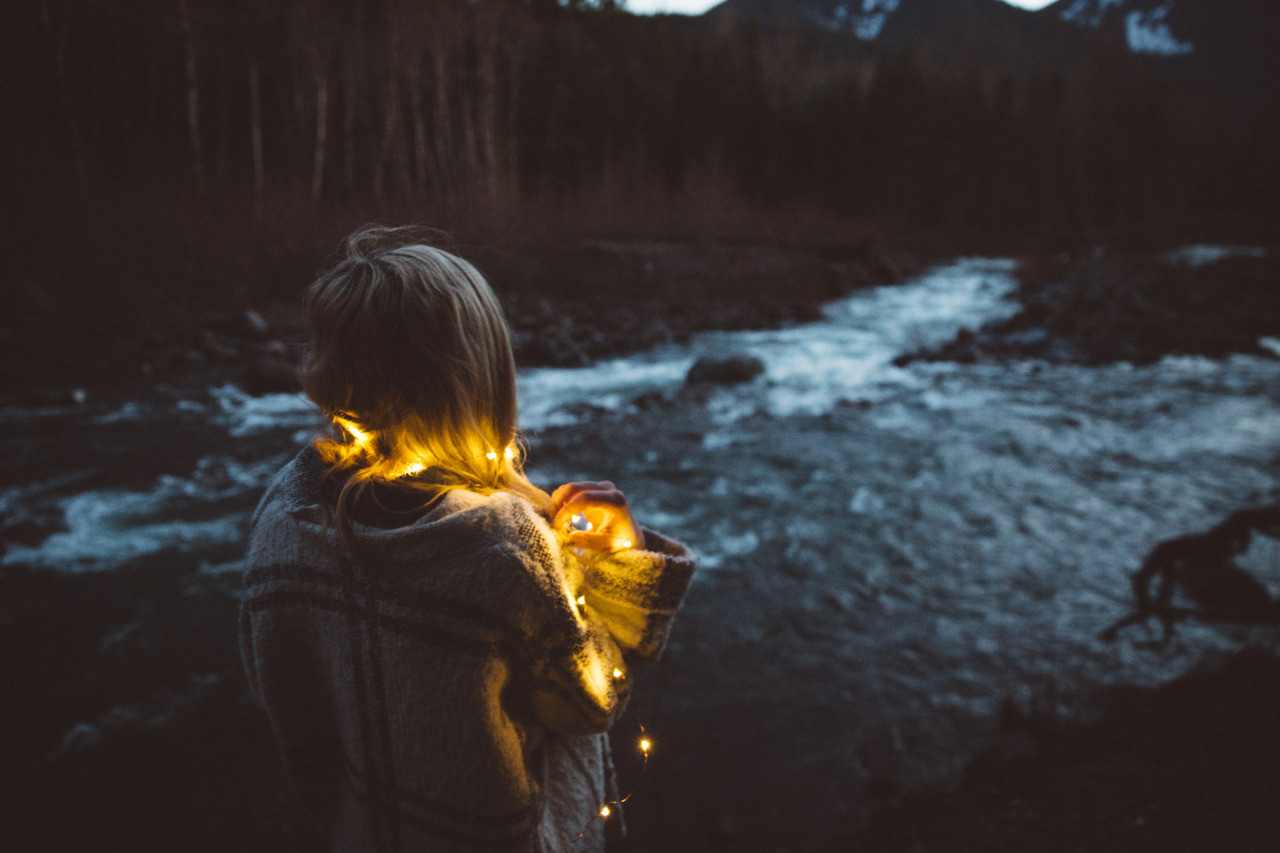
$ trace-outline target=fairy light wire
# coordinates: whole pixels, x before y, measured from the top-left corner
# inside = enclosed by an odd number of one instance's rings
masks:
[[[605,801],[591,818],[586,823],[577,837],[573,839],[574,845],[582,839],[597,821],[606,821],[612,816],[614,809],[629,801],[638,790],[645,777],[654,742],[642,723],[637,722],[639,732],[638,747],[642,755],[642,765],[635,782],[626,795],[618,799]],[[583,513],[575,513],[566,524],[565,539],[570,540],[574,533],[589,533],[598,529],[606,529],[615,516],[608,512],[599,524],[594,523]],[[632,547],[633,541],[623,538],[613,540],[613,547],[627,549]],[[586,604],[586,595],[578,595],[574,600],[579,608],[584,608]],[[626,674],[620,668],[615,668],[612,675],[616,679],[626,678]]]
[[[635,782],[627,794],[616,800],[606,801],[592,818],[585,825],[577,837],[572,840],[575,844],[582,839],[597,821],[607,820],[613,814],[613,807],[618,807],[630,800],[632,796],[636,793],[644,779],[651,751],[653,747],[653,741],[642,724],[637,723],[640,734],[638,745],[643,757],[642,767]]]

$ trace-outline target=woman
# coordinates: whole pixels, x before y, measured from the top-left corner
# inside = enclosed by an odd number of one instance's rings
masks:
[[[334,435],[318,439],[276,475],[253,518],[241,619],[242,651],[252,688],[266,708],[298,791],[338,850],[601,850],[618,801],[606,735],[629,695],[633,667],[657,659],[694,568],[686,547],[635,524],[622,493],[607,482],[565,484],[549,496],[524,477],[517,443],[515,373],[507,326],[491,289],[473,266],[398,229],[366,228],[348,238],[345,258],[311,285],[307,298],[310,346],[304,384],[309,397],[334,421]]]

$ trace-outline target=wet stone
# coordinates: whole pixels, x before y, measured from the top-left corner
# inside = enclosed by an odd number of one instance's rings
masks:
[[[730,385],[748,382],[764,372],[765,368],[764,362],[759,358],[743,354],[734,354],[723,357],[705,357],[698,359],[690,369],[685,380],[687,385],[709,384],[714,385]]]

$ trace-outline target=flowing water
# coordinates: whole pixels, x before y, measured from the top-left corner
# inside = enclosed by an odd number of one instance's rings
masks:
[[[533,478],[544,484],[608,476],[627,491],[640,521],[684,540],[701,555],[701,568],[664,660],[632,705],[637,718],[664,736],[633,825],[640,849],[701,849],[709,837],[736,839],[737,849],[816,849],[835,830],[866,815],[869,780],[908,786],[955,776],[965,758],[989,737],[1002,699],[1065,713],[1102,685],[1158,683],[1249,640],[1275,642],[1265,630],[1188,624],[1164,647],[1143,645],[1153,634],[1138,626],[1110,645],[1096,635],[1129,607],[1128,574],[1160,540],[1208,528],[1234,509],[1275,500],[1280,492],[1280,361],[1241,356],[1219,361],[1173,356],[1152,365],[1088,367],[1032,362],[892,366],[893,357],[1015,313],[1011,261],[966,259],[936,268],[907,284],[861,292],[829,306],[823,321],[773,331],[722,333],[581,369],[523,371],[518,386]],[[104,656],[142,655],[180,629],[156,616],[165,609],[233,614],[247,520],[267,480],[319,428],[316,413],[299,395],[252,396],[225,386],[199,391],[159,388],[148,400],[0,410],[6,452],[0,513],[39,532],[8,544],[0,571],[29,581],[4,588],[0,626],[23,625],[24,612],[57,613],[55,597],[102,589],[109,578],[134,578],[127,601],[96,622],[98,647],[79,652],[72,678],[91,684]],[[47,768],[142,728],[180,727],[216,683],[243,694],[230,643],[157,677],[95,693],[87,688],[49,715],[27,755]],[[728,351],[755,354],[767,370],[751,383],[700,393],[680,389],[695,358]],[[1259,536],[1241,563],[1280,593],[1280,546]],[[47,707],[58,706],[61,687],[39,682]],[[206,628],[235,635],[231,620]]]

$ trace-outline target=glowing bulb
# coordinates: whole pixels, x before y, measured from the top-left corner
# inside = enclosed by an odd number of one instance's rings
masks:
[[[651,741],[647,739],[641,739],[639,744],[641,751],[647,753],[652,745]]]
[[[613,671],[613,677],[620,679],[624,677],[624,673],[620,669],[616,668]]]
[[[490,451],[486,453],[486,458],[492,461],[497,461],[497,455],[495,451]]]
[[[618,547],[625,549],[631,548],[633,543],[629,540],[618,540]]]
[[[516,454],[513,448],[509,446],[504,450],[504,455],[507,460],[513,460]]]
[[[606,805],[601,808],[600,812],[600,816],[606,818],[611,814],[609,807]]]
[[[358,444],[367,444],[370,436],[350,421],[343,418],[335,418],[335,422],[344,428],[354,439]]]
[[[581,607],[585,606],[586,601],[585,596],[579,596],[576,600],[577,604]]]
[[[569,525],[570,529],[577,532],[590,532],[593,528],[594,524],[583,514],[579,513],[573,515],[570,520]]]

